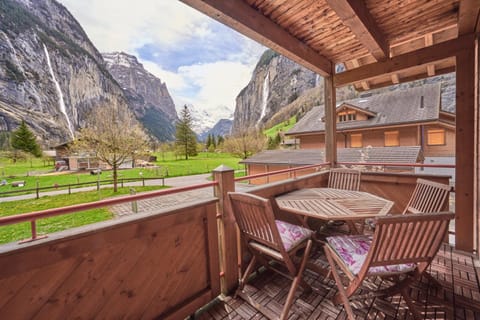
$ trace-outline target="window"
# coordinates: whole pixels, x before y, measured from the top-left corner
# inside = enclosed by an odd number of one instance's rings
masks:
[[[337,122],[353,121],[356,120],[356,111],[344,111],[338,113],[338,120]]]
[[[362,134],[351,134],[350,137],[350,147],[354,148],[358,147],[362,147],[363,146],[362,139]]]
[[[427,144],[430,145],[445,145],[445,130],[443,129],[428,129],[427,132]]]
[[[399,136],[399,131],[388,131],[384,133],[385,141],[385,146],[387,147],[394,146],[398,146],[400,145]]]

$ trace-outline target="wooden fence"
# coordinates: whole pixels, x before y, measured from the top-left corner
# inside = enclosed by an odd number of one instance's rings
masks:
[[[102,185],[109,185],[113,184],[113,179],[109,180],[100,180],[80,183],[68,184],[61,185],[57,184],[50,186],[44,187],[40,187],[38,183],[35,188],[24,189],[23,187],[18,190],[14,190],[10,191],[0,192],[0,197],[3,197],[20,194],[30,194],[35,193],[37,200],[40,196],[40,192],[50,191],[65,190],[69,194],[71,194],[72,189],[91,186],[96,187],[97,192]],[[145,186],[145,182],[149,180],[162,180],[162,186],[165,186],[165,177],[143,177],[141,178],[122,178],[117,180],[117,183],[123,188],[125,183],[138,182],[142,182],[142,186]]]

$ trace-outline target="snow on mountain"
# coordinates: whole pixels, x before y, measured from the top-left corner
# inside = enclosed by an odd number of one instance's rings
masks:
[[[233,112],[228,107],[224,106],[219,106],[214,110],[208,110],[199,108],[189,104],[187,105],[190,112],[193,120],[193,124],[192,128],[194,132],[201,136],[204,133],[208,131],[213,128],[218,121],[222,119],[233,119]]]

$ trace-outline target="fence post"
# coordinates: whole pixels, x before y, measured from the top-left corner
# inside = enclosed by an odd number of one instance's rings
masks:
[[[134,213],[138,213],[138,205],[136,200],[134,201],[132,201],[132,210]],[[136,193],[135,189],[131,188],[130,189],[130,195],[135,195]]]
[[[145,179],[146,178],[142,177],[142,186],[145,187]]]
[[[36,199],[39,199],[39,183],[37,180],[36,185]]]
[[[124,180],[122,177],[121,182],[121,186],[123,189],[124,185]]]
[[[235,191],[234,176],[234,170],[227,166],[222,165],[213,170],[213,178],[219,183],[214,188],[214,195],[219,198],[217,208],[219,243],[220,268],[221,272],[224,276],[221,279],[221,289],[223,293],[227,294],[237,287],[238,283],[238,269],[237,246],[237,232],[233,215],[227,195],[228,191]]]
[[[71,184],[69,184],[68,187],[68,192],[70,196],[71,193]]]
[[[99,191],[100,187],[100,183],[97,179],[97,191]]]

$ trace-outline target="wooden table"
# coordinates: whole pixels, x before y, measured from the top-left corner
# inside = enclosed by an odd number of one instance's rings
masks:
[[[352,232],[358,232],[354,226],[353,221],[363,220],[381,215],[386,215],[390,210],[394,203],[391,201],[366,192],[344,190],[328,188],[309,188],[305,189],[301,189],[276,197],[276,201],[280,209],[306,217],[310,217],[327,221],[346,220],[351,228],[355,228]]]

